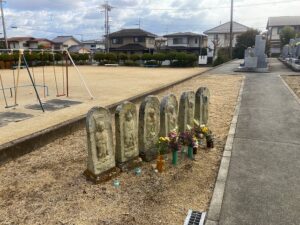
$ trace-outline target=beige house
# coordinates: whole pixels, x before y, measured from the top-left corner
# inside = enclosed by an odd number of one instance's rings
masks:
[[[217,47],[229,47],[230,43],[230,22],[227,22],[204,32],[208,37],[207,42],[208,40],[208,46],[213,52],[217,44]],[[233,22],[233,46],[235,46],[237,37],[238,36],[243,33],[250,29],[250,28],[246,26],[236,22]]]
[[[131,54],[135,54],[135,53],[139,54],[146,53],[153,53],[155,46],[155,41],[156,35],[141,29],[122,29],[122,30],[112,33],[109,36],[109,50],[112,52],[121,52]]]
[[[207,37],[206,35],[189,32],[179,32],[177,33],[170,34],[163,36],[168,39],[167,40],[167,49],[169,50],[189,52],[191,53],[200,54],[202,48],[207,48]]]
[[[8,45],[9,49],[15,49],[13,50],[22,49],[26,50],[33,49],[51,49],[53,44],[50,40],[43,38],[25,37],[10,37],[12,38],[8,38]]]
[[[267,37],[270,45],[270,54],[280,54],[281,50],[280,37],[280,33],[283,27],[288,26],[294,27],[293,28],[297,31],[295,32],[300,32],[300,16],[283,16],[279,17],[270,17],[268,20],[267,27],[268,33]]]
[[[59,36],[55,38],[51,41],[54,43],[54,49],[56,50],[60,50],[67,49],[72,46],[76,46],[82,44],[77,39],[72,36]]]

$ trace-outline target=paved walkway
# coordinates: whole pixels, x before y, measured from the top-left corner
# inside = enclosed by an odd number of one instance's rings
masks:
[[[286,72],[285,68],[281,67],[276,61],[272,61],[275,66],[276,63],[276,70],[269,74],[246,74],[246,78],[238,122],[234,140],[231,160],[225,190],[220,216],[219,225],[300,225],[300,105],[284,84],[278,74]],[[226,66],[225,70],[229,70],[237,64],[235,63]]]

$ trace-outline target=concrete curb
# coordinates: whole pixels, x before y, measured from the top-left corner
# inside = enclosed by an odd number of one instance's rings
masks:
[[[227,139],[224,150],[215,186],[213,194],[209,208],[207,217],[205,225],[218,225],[219,221],[222,204],[229,167],[231,158],[233,143],[236,130],[237,123],[240,110],[241,103],[242,97],[245,81],[245,78],[242,82],[237,100],[237,104],[235,108],[234,115],[231,124]]]
[[[298,103],[299,104],[300,104],[300,100],[298,96],[296,94],[289,86],[282,77],[280,74],[279,76],[281,79],[283,83],[293,96]]]
[[[70,134],[85,127],[85,123],[86,115],[82,115],[72,119],[36,132],[12,141],[4,143],[0,146],[0,165],[17,158],[23,155],[31,152],[57,139]],[[130,101],[135,103],[149,95],[154,95],[168,89],[187,81],[199,76],[207,74],[217,68],[225,65],[235,60],[230,61],[225,63],[217,66],[216,67],[212,67],[205,71],[191,75],[191,76],[181,79],[159,87],[136,95],[131,97],[112,104],[104,107],[108,108],[112,112],[114,112],[117,106],[125,101]]]

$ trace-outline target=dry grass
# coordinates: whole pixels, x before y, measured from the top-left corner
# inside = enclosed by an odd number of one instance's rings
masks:
[[[142,176],[136,176],[131,172],[121,174],[118,178],[121,184],[120,188],[115,189],[110,181],[100,185],[93,185],[86,181],[82,173],[85,169],[86,151],[86,144],[85,129],[56,141],[38,150],[0,167],[0,224],[81,224],[117,225],[130,224],[148,225],[153,224],[182,224],[189,208],[206,212],[211,197],[221,157],[225,143],[242,79],[240,76],[201,76],[172,88],[159,94],[160,98],[169,93],[174,93],[179,97],[182,91],[191,89],[195,90],[201,86],[207,86],[211,92],[211,98],[209,124],[216,137],[215,148],[210,151],[202,149],[196,156],[196,161],[182,160],[176,168],[167,163],[167,171],[159,175],[153,171],[151,163],[144,163],[142,167]]]
[[[295,93],[300,99],[300,76],[282,76],[285,81]]]

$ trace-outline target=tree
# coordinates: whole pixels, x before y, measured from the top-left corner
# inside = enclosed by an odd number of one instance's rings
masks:
[[[294,28],[289,26],[285,26],[285,28],[284,26],[280,32],[280,36],[281,46],[283,46],[287,44],[289,44],[290,40],[290,39],[294,39],[296,36],[296,32]]]
[[[213,55],[213,59],[214,58],[217,52],[218,48],[220,44],[220,42],[218,38],[217,38],[213,40],[212,39],[212,43],[214,47]]]
[[[238,38],[237,39],[235,47],[233,53],[234,58],[236,58],[243,59],[245,50],[246,49],[255,45],[255,37],[261,32],[258,30],[254,29],[250,29],[236,37]]]

